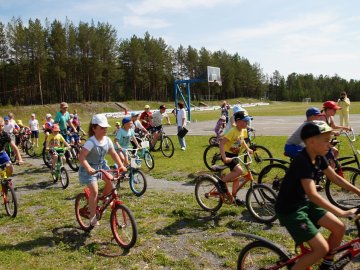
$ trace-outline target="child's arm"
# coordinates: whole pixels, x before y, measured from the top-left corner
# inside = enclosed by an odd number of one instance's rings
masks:
[[[136,145],[138,149],[141,148],[135,136],[132,136],[131,139]]]
[[[226,137],[222,137],[220,140],[220,144],[219,145],[221,157],[224,163],[228,163],[231,162],[231,158],[226,157],[225,152],[224,146],[225,144],[228,140]]]
[[[86,155],[87,156],[89,152],[86,148],[82,148],[79,155],[79,161],[81,164],[90,175],[94,174],[96,170],[91,167],[86,159]]]
[[[121,145],[118,143],[118,140],[115,136],[114,141],[114,143],[117,147],[120,152],[122,149]]]
[[[248,153],[251,154],[253,153],[253,150],[249,148],[249,147],[245,141],[246,140],[242,140],[242,144],[245,148]]]
[[[332,167],[330,165],[328,168],[323,171],[329,180],[331,181],[342,188],[343,188],[360,196],[360,189],[350,183],[345,179],[336,173]]]
[[[301,183],[303,188],[309,199],[312,202],[316,205],[325,209],[337,216],[344,217],[346,217],[356,212],[356,209],[353,209],[345,211],[339,208],[332,204],[327,200],[325,199],[317,192],[314,180],[312,179],[301,179]]]
[[[118,166],[119,170],[123,171],[121,172],[126,172],[127,170],[125,166],[123,164],[119,156],[116,152],[114,148],[110,148],[109,151],[109,153],[114,161],[115,161]]]

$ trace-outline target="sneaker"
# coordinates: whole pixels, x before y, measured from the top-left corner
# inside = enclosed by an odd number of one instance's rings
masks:
[[[316,185],[316,188],[317,192],[321,192],[324,188],[320,185]]]
[[[218,181],[219,187],[221,192],[226,193],[228,192],[226,183],[222,181]]]
[[[244,206],[245,205],[245,201],[241,200],[242,199],[235,198],[234,200],[234,204],[237,206]]]
[[[185,147],[181,147],[181,150],[184,151],[186,150]]]
[[[100,225],[97,219],[96,215],[94,216],[90,219],[90,225],[93,226],[99,226]]]

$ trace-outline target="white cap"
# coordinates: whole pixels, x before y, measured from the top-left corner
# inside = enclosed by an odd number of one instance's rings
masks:
[[[93,116],[91,122],[93,124],[97,124],[102,127],[111,127],[108,123],[108,121],[105,115],[101,114],[97,114]]]
[[[46,118],[52,117],[52,116],[49,112],[47,115],[46,113]]]
[[[31,116],[35,117],[35,114],[33,113],[32,112]]]

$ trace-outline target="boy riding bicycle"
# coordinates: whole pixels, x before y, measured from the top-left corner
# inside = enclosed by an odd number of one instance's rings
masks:
[[[319,169],[323,171],[327,178],[342,188],[360,195],[360,190],[335,173],[325,157],[330,147],[330,143],[332,128],[322,121],[314,121],[306,124],[301,131],[301,139],[305,142],[305,147],[293,160],[282,182],[275,206],[276,213],[281,225],[285,226],[297,245],[306,241],[310,245],[311,252],[303,256],[292,266],[291,270],[306,269],[324,258],[319,270],[330,269],[333,260],[333,256],[327,254],[341,243],[345,230],[345,226],[335,215],[343,217],[349,216],[355,213],[356,209],[345,211],[338,208],[326,200],[317,192],[314,179],[316,174]],[[329,238],[326,240],[318,230],[322,226],[331,231]]]
[[[219,183],[223,191],[227,193],[227,188],[225,183],[229,182],[233,182],[232,189],[232,195],[236,204],[240,205],[244,203],[236,197],[236,195],[239,185],[239,176],[243,175],[243,170],[240,165],[238,160],[232,158],[237,157],[242,147],[245,147],[246,151],[251,154],[252,150],[248,146],[245,141],[247,134],[247,125],[251,118],[242,111],[234,114],[234,118],[236,126],[231,128],[228,133],[223,136],[220,141],[220,151],[222,160],[230,169],[232,171],[222,178],[223,179]]]

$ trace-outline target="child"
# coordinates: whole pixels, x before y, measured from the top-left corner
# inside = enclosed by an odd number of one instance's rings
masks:
[[[116,136],[114,140],[115,146],[115,148],[120,157],[124,162],[127,166],[128,162],[129,164],[126,150],[129,148],[131,140],[135,144],[137,148],[141,148],[137,141],[135,135],[134,129],[130,128],[132,127],[132,122],[130,117],[124,117],[122,121],[122,126]]]
[[[355,213],[356,209],[345,211],[333,205],[325,199],[317,192],[314,180],[315,175],[320,168],[323,171],[327,178],[342,188],[360,195],[360,190],[348,182],[334,171],[329,165],[325,156],[330,147],[330,141],[332,128],[322,121],[314,121],[306,124],[301,131],[301,139],[305,142],[305,147],[293,160],[282,182],[275,206],[275,210],[281,225],[285,226],[288,231],[297,244],[308,242],[311,252],[299,259],[291,269],[293,270],[306,269],[324,258],[323,262],[319,269],[321,270],[330,269],[333,260],[333,256],[327,254],[333,249],[339,246],[345,232],[345,226],[335,215],[343,217],[349,216]],[[318,229],[321,226],[331,231],[329,238],[325,239]]]
[[[217,140],[218,141],[220,141],[221,136],[226,125],[226,116],[222,115],[217,122],[215,127],[214,130],[216,134]]]
[[[245,141],[247,134],[246,130],[248,121],[250,121],[250,117],[244,114],[244,112],[238,112],[234,114],[234,118],[236,126],[230,129],[228,133],[221,138],[219,147],[220,147],[221,158],[225,165],[226,165],[230,168],[231,172],[221,179],[219,183],[223,191],[227,192],[226,182],[233,182],[232,189],[232,195],[234,199],[234,203],[238,205],[244,204],[241,200],[237,199],[236,196],[237,190],[239,186],[239,176],[243,175],[243,170],[240,165],[238,160],[231,158],[237,157],[243,145],[248,153],[252,154],[252,150],[248,147]]]
[[[96,170],[102,169],[109,170],[109,167],[105,159],[105,155],[109,153],[118,166],[120,171],[127,171],[114,149],[113,143],[106,135],[109,125],[106,116],[98,114],[93,116],[89,128],[88,135],[89,133],[89,138],[84,145],[79,156],[80,165],[79,172],[79,180],[81,184],[87,185],[90,191],[89,201],[90,219],[90,224],[94,226],[99,224],[96,217],[96,208],[98,193],[98,176],[94,174]],[[103,194],[107,194],[111,192],[112,188],[112,184],[110,179],[103,177],[105,184]]]
[[[31,140],[34,146],[34,137],[36,142],[36,147],[39,147],[38,143],[39,135],[39,123],[37,119],[36,120],[35,115],[33,112],[29,121],[29,125],[31,132]]]
[[[14,134],[16,126],[17,126],[15,122],[15,124],[12,123],[14,122],[9,120],[12,120],[7,116],[5,116],[3,120],[1,117],[2,124],[1,122],[0,125],[2,125],[2,131],[8,134],[11,141],[10,145],[12,149],[15,153],[16,157],[18,161],[16,164],[19,165],[23,163],[24,163],[20,154],[20,152],[15,142],[15,134]],[[3,148],[5,145],[4,143]]]
[[[48,140],[45,143],[45,147],[50,149],[50,153],[52,156],[52,172],[53,174],[55,170],[55,166],[58,156],[58,151],[63,151],[63,149],[57,149],[63,147],[64,144],[67,148],[71,146],[68,144],[60,133],[60,129],[58,124],[54,124],[52,128],[52,133],[48,136]]]

